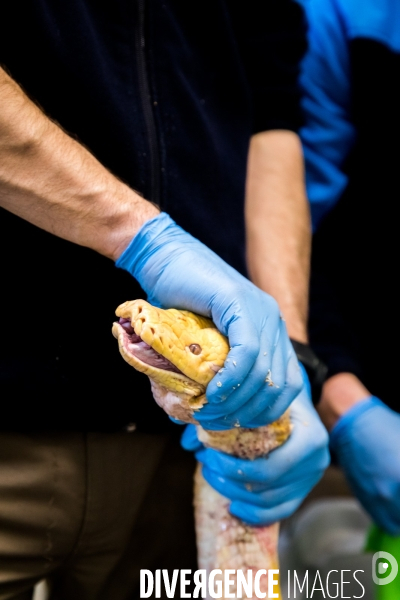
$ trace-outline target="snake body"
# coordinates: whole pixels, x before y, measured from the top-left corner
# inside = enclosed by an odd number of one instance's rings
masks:
[[[204,445],[249,460],[265,455],[283,443],[290,434],[291,426],[288,412],[272,424],[257,429],[237,428],[225,431],[207,431],[196,423],[196,414],[206,402],[205,390],[208,383],[223,366],[229,350],[228,340],[215,327],[211,320],[186,311],[172,309],[164,310],[152,306],[143,300],[128,301],[118,307],[116,314],[121,320],[113,325],[113,335],[118,339],[120,352],[125,360],[136,369],[149,376],[155,400],[169,415],[186,422],[196,424],[198,437]],[[277,543],[279,527],[278,523],[265,527],[251,527],[229,513],[229,501],[217,492],[203,479],[200,466],[196,470],[194,502],[199,567],[209,572],[213,569],[243,571],[246,578],[250,569],[253,579],[258,570],[278,569]],[[234,574],[230,579],[229,593],[237,597],[237,580]],[[260,578],[260,590],[268,595],[267,575]],[[223,590],[223,599],[229,591]]]

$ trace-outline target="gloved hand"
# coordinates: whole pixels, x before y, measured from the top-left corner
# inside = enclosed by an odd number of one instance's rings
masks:
[[[390,409],[376,397],[371,397],[356,404],[342,416],[333,428],[330,435],[331,446],[356,496],[378,525],[392,535],[400,535],[400,415]]]
[[[202,408],[199,420],[207,429],[230,429],[237,423],[243,426],[254,426],[263,425],[278,418],[298,394],[304,385],[295,354],[275,300],[254,285],[196,239],[177,226],[167,214],[163,213],[145,223],[115,264],[134,275],[148,295],[149,302],[160,307],[186,309],[211,318],[219,330],[229,338],[231,348],[223,369],[213,378],[206,390],[208,404]]]
[[[274,450],[266,457],[253,460],[240,459],[215,450],[204,447],[197,437],[195,425],[188,425],[182,437],[182,446],[188,450],[195,450],[197,459],[203,464],[203,475],[210,485],[224,496],[232,500],[229,511],[235,516],[252,525],[266,525],[280,520],[289,516],[294,512],[321,477],[330,460],[328,448],[328,435],[317,414],[310,400],[306,390],[303,390],[291,405],[290,417],[293,425],[293,432],[284,445]]]

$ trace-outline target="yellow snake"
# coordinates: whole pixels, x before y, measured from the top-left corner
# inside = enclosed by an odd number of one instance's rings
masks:
[[[196,414],[206,402],[205,391],[207,384],[223,366],[229,349],[228,340],[215,327],[211,320],[186,311],[172,309],[164,310],[152,306],[144,300],[128,301],[118,307],[116,314],[121,320],[113,324],[113,334],[118,340],[120,352],[125,360],[136,369],[149,376],[155,400],[169,415],[186,422],[197,424],[198,437],[207,446],[249,460],[266,454],[284,442],[290,434],[291,426],[288,412],[272,424],[256,429],[236,428],[226,431],[205,431],[196,421]],[[213,569],[243,571],[245,577],[251,568],[254,577],[258,569],[278,569],[277,543],[279,527],[278,523],[265,527],[251,527],[229,514],[229,501],[208,485],[197,468],[195,479],[195,495],[194,499],[199,568],[209,571]],[[268,595],[267,576],[262,576],[260,582],[260,590]],[[230,586],[229,593],[235,593],[237,581],[233,575],[234,585]]]

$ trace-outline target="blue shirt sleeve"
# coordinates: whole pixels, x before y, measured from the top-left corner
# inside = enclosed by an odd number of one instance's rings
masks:
[[[300,131],[305,157],[307,190],[310,203],[314,230],[316,230],[320,221],[339,199],[347,184],[347,177],[343,169],[344,162],[355,141],[355,128],[350,119],[350,106],[351,102],[349,42],[346,29],[345,19],[336,0],[304,0],[303,4],[307,14],[309,48],[302,65],[301,86],[304,95],[303,108],[305,115],[305,125]]]

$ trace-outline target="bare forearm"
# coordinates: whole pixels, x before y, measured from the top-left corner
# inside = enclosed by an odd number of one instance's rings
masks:
[[[260,133],[252,137],[250,146],[246,190],[246,211],[247,260],[250,277],[255,284],[275,298],[278,302],[285,319],[290,337],[303,342],[307,341],[308,291],[311,234],[309,210],[305,192],[302,151],[298,136],[290,131],[279,130]]]
[[[354,374],[344,372],[331,377],[324,383],[320,401],[317,408],[321,419],[328,430],[331,430],[338,420],[342,416],[355,404],[365,399],[371,395],[368,390]]]
[[[59,127],[44,115],[41,111],[6,73],[0,68],[0,206],[44,229],[68,240],[91,248],[113,259],[117,258],[143,223],[157,214],[158,209],[142,198],[110,173],[81,145],[70,137]]]

